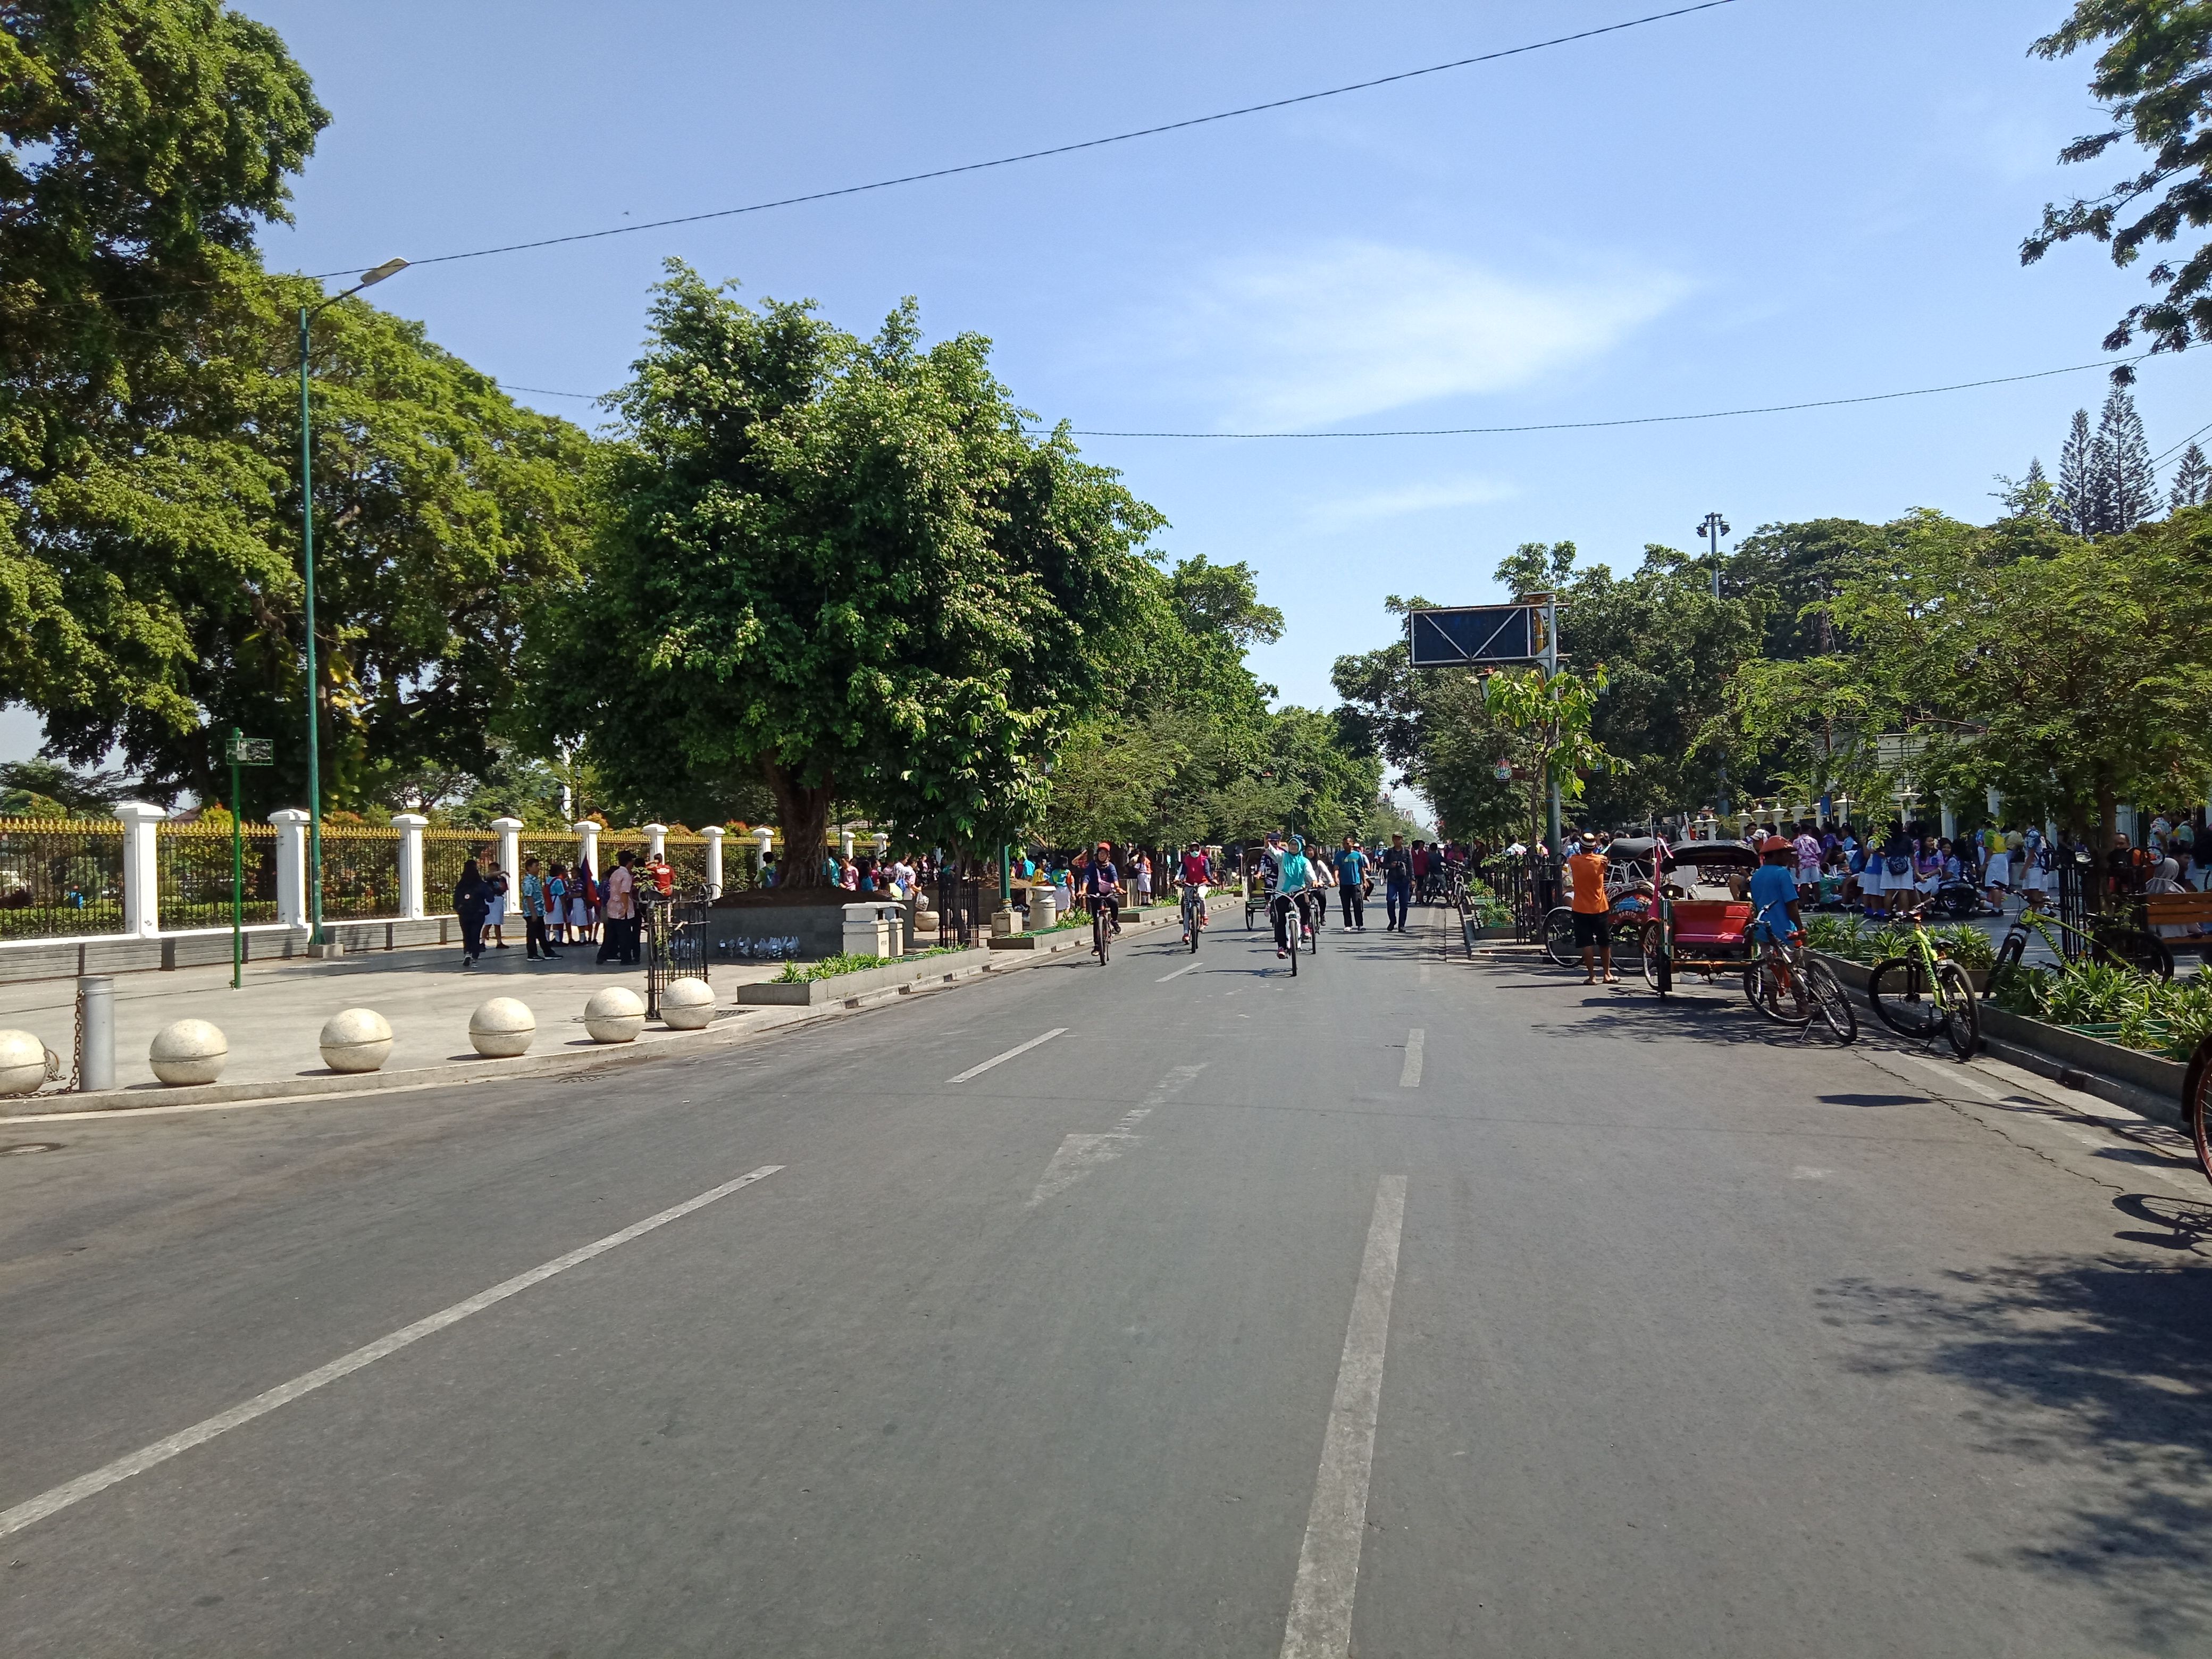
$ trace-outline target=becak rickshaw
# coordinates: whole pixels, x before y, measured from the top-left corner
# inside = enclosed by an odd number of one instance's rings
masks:
[[[1754,910],[1747,895],[1748,880],[1762,861],[1757,848],[1741,842],[1705,841],[1674,843],[1660,859],[1656,888],[1657,914],[1643,929],[1643,969],[1648,984],[1662,997],[1673,991],[1677,973],[1694,973],[1709,984],[1723,974],[1741,975],[1751,966],[1755,950],[1747,935]]]
[[[1607,920],[1614,963],[1632,969],[1644,958],[1644,932],[1656,914],[1656,894],[1652,878],[1654,854],[1662,843],[1650,838],[1617,838],[1601,849],[1608,860],[1608,911]],[[1575,944],[1572,907],[1560,904],[1546,914],[1541,938],[1546,956],[1557,966],[1573,967],[1580,963],[1580,948]]]

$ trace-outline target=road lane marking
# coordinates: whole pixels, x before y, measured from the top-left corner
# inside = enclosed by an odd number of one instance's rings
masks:
[[[1175,970],[1165,975],[1161,976],[1155,981],[1163,983],[1197,969],[1202,964],[1194,962],[1186,966]]]
[[[217,1414],[0,1513],[0,1537],[7,1536],[269,1413],[538,1284],[659,1228],[774,1174],[785,1166],[765,1165],[591,1243],[578,1248],[404,1328]]]
[[[1419,1085],[1423,1072],[1425,1042],[1425,1029],[1413,1027],[1408,1032],[1405,1048],[1405,1054],[1400,1083],[1401,1088],[1414,1088]]]
[[[1024,1208],[1034,1208],[1076,1183],[1094,1170],[1115,1160],[1145,1139],[1134,1131],[1159,1106],[1193,1081],[1207,1064],[1203,1063],[1175,1068],[1145,1099],[1105,1133],[1071,1133],[1065,1136],[1060,1147],[1055,1150]]]
[[[1920,1054],[1907,1053],[1903,1057],[1926,1069],[1935,1073],[1948,1082],[1955,1082],[1992,1102],[2000,1102],[2005,1097],[1978,1080],[1965,1065],[1947,1065]]]
[[[948,1083],[957,1084],[969,1080],[1064,1033],[1067,1028],[1054,1028],[1024,1043],[994,1056],[948,1079]]]
[[[1389,1175],[1380,1181],[1346,1339],[1280,1654],[1282,1659],[1347,1659],[1392,1298],[1398,1261],[1406,1189],[1404,1175]]]

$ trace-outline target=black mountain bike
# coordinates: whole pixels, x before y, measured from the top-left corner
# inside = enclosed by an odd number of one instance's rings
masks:
[[[2056,957],[2064,962],[2069,954],[2060,935],[2069,936],[2076,949],[2102,965],[2126,967],[2151,978],[2172,979],[2175,968],[2170,948],[2154,933],[2107,918],[2094,921],[2090,931],[2075,928],[2044,912],[2024,907],[2013,921],[1997,951],[1995,972],[2002,973],[2020,967],[2030,930],[2039,935]]]
[[[1112,931],[1109,908],[1103,898],[1093,896],[1089,901],[1092,914],[1094,942],[1092,948],[1101,965],[1105,965],[1108,960]]]
[[[1188,883],[1181,884],[1181,915],[1190,951],[1194,954],[1198,951],[1203,905],[1199,885]]]

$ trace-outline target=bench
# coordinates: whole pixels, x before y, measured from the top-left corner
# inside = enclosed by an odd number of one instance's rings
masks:
[[[2145,925],[2169,945],[2212,943],[2212,893],[2151,893],[2142,895]],[[2164,930],[2170,927],[2186,930],[2169,934]]]
[[[1674,922],[1673,939],[1677,953],[1685,945],[1741,947],[1754,910],[1751,903],[1724,900],[1678,900],[1672,905]]]

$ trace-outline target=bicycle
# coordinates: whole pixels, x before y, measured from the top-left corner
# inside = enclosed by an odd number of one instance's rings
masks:
[[[1093,895],[1087,901],[1091,911],[1093,925],[1093,949],[1102,966],[1107,964],[1112,930],[1109,920],[1109,908],[1103,896]]]
[[[1643,908],[1620,905],[1616,896],[1615,907],[1607,914],[1614,965],[1621,972],[1641,972],[1644,951],[1642,932],[1650,917]],[[1556,966],[1569,969],[1581,966],[1581,948],[1576,942],[1571,907],[1555,907],[1545,917],[1542,936],[1543,954]]]
[[[1847,994],[1826,963],[1808,957],[1801,943],[1779,941],[1770,933],[1758,955],[1745,970],[1744,990],[1757,1012],[1778,1023],[1800,1026],[1808,1037],[1816,1018],[1844,1046],[1856,1041],[1857,1019]]]
[[[1280,907],[1284,936],[1289,945],[1288,956],[1292,976],[1297,976],[1302,939],[1310,953],[1318,955],[1318,936],[1305,925],[1305,908],[1298,904],[1299,896],[1277,893],[1270,901],[1271,921],[1276,919],[1278,908]]]
[[[1920,916],[1925,902],[1893,909],[1893,919],[1911,925],[1911,955],[1888,957],[1873,966],[1869,983],[1868,998],[1881,1023],[1900,1036],[1930,1042],[1942,1036],[1961,1060],[1970,1058],[1979,1047],[1978,1014],[1975,994],[1964,969],[1938,951]]]
[[[1203,904],[1202,888],[1195,884],[1182,883],[1180,904],[1182,926],[1192,953],[1198,951]]]
[[[2212,1039],[2200,1040],[2190,1063],[2183,1091],[2184,1114],[2201,1171],[2212,1181]]]
[[[2148,932],[2115,921],[2104,921],[2087,933],[2039,909],[2023,906],[1998,948],[1993,975],[2019,969],[2030,930],[2038,934],[2056,957],[2063,962],[2069,957],[2064,941],[2052,933],[2070,936],[2092,960],[2104,965],[2126,967],[2148,977],[2171,980],[2174,971],[2173,957],[2165,942]]]

